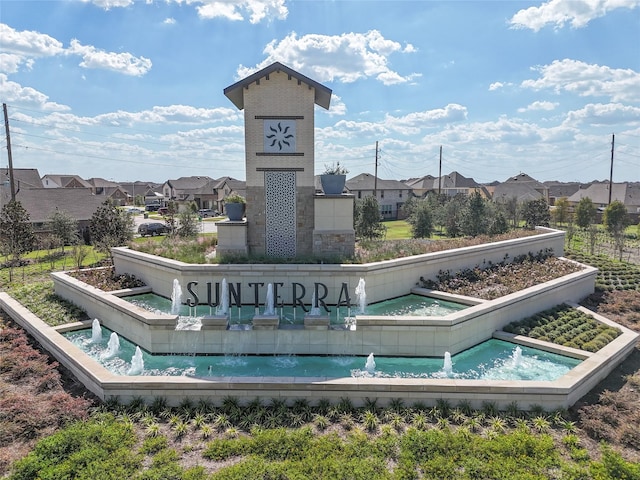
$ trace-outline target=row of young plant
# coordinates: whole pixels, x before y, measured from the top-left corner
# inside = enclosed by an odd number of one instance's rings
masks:
[[[421,279],[421,287],[490,300],[582,270],[579,265],[565,261],[553,256],[553,252],[548,248],[535,253],[529,253],[515,257],[510,262],[507,254],[502,262],[494,265],[490,262],[456,272],[440,270],[435,279]]]
[[[504,331],[558,344],[591,352],[598,351],[622,333],[619,329],[600,323],[591,316],[567,305],[560,305],[517,322],[513,322],[504,327]]]
[[[39,443],[29,455],[15,464],[8,479],[19,480],[71,478],[112,479],[183,479],[187,480],[222,479],[311,479],[344,478],[368,480],[394,479],[551,478],[611,480],[638,478],[640,466],[627,461],[607,447],[602,447],[600,460],[592,459],[575,434],[566,432],[559,443],[545,429],[534,433],[520,426],[509,431],[499,427],[484,435],[475,435],[467,428],[456,428],[446,425],[431,429],[410,427],[401,433],[389,426],[383,426],[375,436],[358,427],[342,433],[336,431],[317,433],[310,425],[295,429],[254,427],[249,434],[218,437],[201,446],[190,443],[172,444],[165,435],[146,436],[141,442],[134,425],[119,420],[110,414],[96,414],[88,421],[73,424]],[[180,465],[181,455],[198,452],[209,462],[210,474],[202,466],[184,467]]]
[[[570,251],[566,253],[567,257],[582,263],[588,264],[598,268],[598,273],[596,279],[596,288],[604,291],[623,290],[633,290],[640,291],[640,266],[632,263],[614,260],[605,255],[593,255],[583,252]]]

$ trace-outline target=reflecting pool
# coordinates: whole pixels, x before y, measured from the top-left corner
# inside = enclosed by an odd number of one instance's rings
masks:
[[[283,376],[340,378],[345,377],[416,378],[444,378],[502,380],[540,380],[551,381],[560,377],[579,364],[580,360],[551,353],[495,339],[491,339],[451,357],[451,368],[444,369],[443,358],[375,356],[375,369],[365,368],[367,357],[353,356],[320,356],[286,355],[261,356],[253,355],[212,355],[208,356],[178,355],[153,355],[143,351],[144,370],[140,374],[147,376],[165,376],[232,377],[262,376],[279,377]],[[136,346],[120,336],[119,351],[114,355],[107,345],[113,332],[103,327],[101,340],[92,339],[92,328],[65,333],[65,337],[114,374],[125,375],[132,370],[132,361],[136,354]]]
[[[375,303],[366,306],[363,315],[384,316],[425,316],[442,317],[469,307],[468,305],[421,295],[411,294]],[[215,314],[216,308],[205,305],[200,305],[192,307],[183,304],[177,312],[180,317],[178,329],[198,329],[200,325],[199,318],[203,316]],[[172,312],[172,300],[152,293],[123,297],[129,302],[152,312],[168,313]],[[257,309],[251,305],[243,305],[242,307],[230,306],[229,311],[229,322],[232,328],[236,325],[250,325],[254,315],[262,313],[265,307],[261,306]],[[276,307],[276,313],[280,318],[280,327],[285,328],[289,326],[303,326],[305,312],[300,307],[296,308],[286,306]],[[360,313],[359,307],[354,305],[350,308],[330,306],[331,312],[327,314],[331,320],[331,324],[340,325],[345,324],[345,319]]]

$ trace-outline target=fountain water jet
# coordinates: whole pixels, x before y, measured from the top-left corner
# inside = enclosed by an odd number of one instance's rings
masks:
[[[136,346],[135,353],[131,361],[131,366],[126,375],[139,375],[143,373],[144,369],[144,362],[141,350],[139,346]]]
[[[102,340],[102,329],[100,325],[99,321],[97,318],[93,320],[92,325],[92,338],[91,342],[95,344],[101,342]]]
[[[372,354],[371,352],[367,358],[365,365],[365,369],[369,374],[373,374],[375,370],[376,366],[376,365],[373,352]]]
[[[112,332],[107,345],[107,349],[102,358],[111,358],[115,356],[119,353],[120,345],[119,338],[116,332]]]
[[[315,316],[319,316],[321,313],[320,308],[316,306],[316,298],[315,291],[312,295],[311,305],[311,309],[310,310],[309,315]]]
[[[449,377],[453,374],[452,366],[451,353],[447,351],[444,355],[443,370],[447,377]]]
[[[228,284],[226,278],[223,278],[221,284],[221,296],[220,303],[216,310],[216,315],[227,315],[229,312],[229,289]]]
[[[272,283],[269,283],[267,287],[267,294],[265,306],[265,309],[263,313],[266,316],[274,316],[275,314],[274,298],[273,287]]]
[[[178,279],[173,279],[173,287],[171,297],[172,302],[171,311],[171,315],[177,315],[179,314],[182,301],[182,290]]]
[[[512,357],[513,359],[513,366],[517,368],[521,366],[522,362],[522,349],[518,346],[515,347]]]
[[[355,294],[358,301],[359,309],[358,313],[363,314],[365,313],[366,305],[365,279],[360,278],[357,286],[355,290]]]

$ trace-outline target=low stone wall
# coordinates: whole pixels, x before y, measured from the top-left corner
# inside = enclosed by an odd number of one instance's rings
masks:
[[[287,377],[225,378],[209,377],[205,379],[184,377],[119,376],[113,375],[57,332],[70,327],[50,327],[5,293],[0,293],[0,307],[93,393],[103,400],[115,397],[126,404],[135,398],[141,398],[148,403],[159,397],[165,398],[169,405],[177,406],[187,397],[194,402],[204,400],[220,405],[225,397],[232,396],[245,403],[258,398],[264,401],[277,398],[290,402],[303,398],[315,403],[323,398],[335,403],[346,396],[357,406],[361,406],[369,399],[377,399],[379,406],[386,406],[394,399],[400,398],[407,404],[421,402],[430,406],[443,399],[454,405],[461,401],[468,401],[473,408],[480,408],[483,402],[493,402],[501,409],[515,401],[522,410],[540,406],[549,411],[560,408],[568,408],[606,376],[634,350],[639,335],[621,326],[622,334],[607,346],[594,354],[567,349],[564,353],[571,356],[582,355],[585,361],[555,382],[503,381],[440,379],[318,378]],[[501,337],[517,343],[536,343],[537,348],[544,347],[563,353],[562,347],[502,333]]]
[[[373,351],[377,355],[400,356],[425,356],[442,357],[447,350],[453,355],[492,337],[493,333],[507,324],[564,302],[576,302],[593,291],[597,269],[585,266],[584,270],[490,301],[482,301],[415,288],[411,291],[418,294],[432,294],[462,303],[475,303],[468,308],[442,317],[388,316],[356,315],[355,329],[336,330],[328,327],[299,330],[277,329],[272,325],[268,330],[258,327],[251,330],[234,330],[206,328],[198,331],[188,330],[175,330],[177,316],[152,313],[129,303],[123,298],[96,289],[63,273],[52,274],[56,294],[83,308],[90,317],[98,318],[103,325],[152,353],[217,354],[303,354],[326,355],[367,355]]]
[[[523,238],[503,241],[366,264],[191,264],[158,257],[122,247],[111,249],[117,273],[129,273],[144,281],[155,293],[170,298],[173,280],[177,279],[183,286],[196,281],[202,289],[207,282],[220,282],[224,277],[228,282],[244,286],[249,303],[252,298],[249,283],[260,282],[260,298],[266,297],[267,284],[281,282],[285,284],[281,290],[283,302],[292,304],[292,281],[303,285],[307,293],[305,303],[310,304],[315,281],[322,283],[328,287],[327,304],[337,303],[343,284],[347,283],[352,293],[361,278],[365,279],[368,303],[372,303],[403,295],[419,284],[420,278],[435,279],[440,270],[454,272],[479,265],[501,262],[505,259],[549,249],[558,257],[563,255],[565,232],[539,227],[540,234]]]

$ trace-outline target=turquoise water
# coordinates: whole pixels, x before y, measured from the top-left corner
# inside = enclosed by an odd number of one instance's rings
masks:
[[[442,358],[404,357],[375,357],[375,370],[369,372],[365,368],[367,357],[349,356],[310,356],[298,355],[248,356],[232,355],[192,356],[184,355],[153,355],[143,351],[144,369],[142,375],[155,376],[160,375],[210,377],[283,376],[339,378],[346,377],[417,378],[446,378]],[[452,357],[453,368],[450,377],[462,379],[515,380],[556,380],[581,362],[579,360],[523,346],[519,346],[522,354],[518,362],[514,357],[516,345],[501,340],[491,339]],[[103,327],[101,342],[92,343],[92,330],[86,329],[65,333],[64,336],[113,373],[121,375],[127,375],[136,346],[120,337],[120,351],[115,357],[105,358],[110,331]]]
[[[369,315],[398,316],[427,316],[442,317],[469,307],[467,305],[420,295],[411,294],[405,296],[383,301],[366,306],[364,314]],[[153,312],[169,313],[171,309],[171,300],[153,293],[125,297],[126,300],[133,304]],[[196,328],[198,324],[197,318],[215,313],[215,309],[205,305],[199,305],[195,307],[181,306],[179,313],[181,317],[178,328],[187,329],[191,327]],[[243,305],[242,307],[232,306],[229,312],[231,325],[249,325],[257,311],[254,306]],[[290,306],[285,306],[276,310],[281,319],[281,327],[292,326],[303,326],[304,312],[299,308],[295,309]],[[350,310],[345,307],[338,309],[334,306],[330,306],[330,318],[332,324],[345,324],[345,318],[359,313],[359,306],[352,306]],[[257,313],[262,313],[265,307],[260,307]]]

